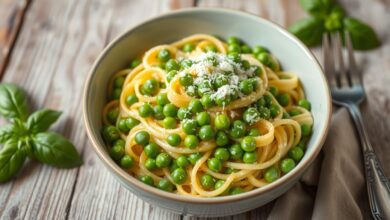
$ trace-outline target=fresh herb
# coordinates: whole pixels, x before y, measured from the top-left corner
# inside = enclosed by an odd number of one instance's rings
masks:
[[[295,23],[288,28],[288,30],[299,38],[304,43],[308,46],[315,46],[320,44],[324,33],[340,32],[343,36],[343,32],[349,32],[354,49],[361,50],[367,50],[376,48],[380,46],[380,42],[374,30],[369,25],[362,22],[357,19],[346,16],[345,12],[340,4],[332,0],[300,0],[299,2],[304,10],[308,12],[311,16],[310,18],[303,19]]]
[[[6,83],[0,83],[0,114],[7,119],[11,123],[0,128],[0,143],[4,144],[0,152],[0,182],[5,182],[9,180],[21,170],[27,157],[34,159],[46,164],[61,168],[70,168],[82,165],[82,160],[76,149],[72,143],[60,134],[53,132],[48,132],[49,127],[59,118],[62,112],[48,109],[43,109],[35,112],[29,116],[27,105],[26,94],[23,89],[15,85]]]

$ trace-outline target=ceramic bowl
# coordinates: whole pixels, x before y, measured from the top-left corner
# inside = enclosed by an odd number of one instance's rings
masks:
[[[256,208],[276,198],[287,191],[296,183],[316,157],[321,148],[326,136],[331,114],[331,101],[328,86],[320,65],[308,49],[296,38],[279,26],[259,17],[241,12],[223,9],[192,9],[177,11],[162,15],[142,23],[128,30],[119,36],[108,45],[99,56],[91,69],[89,78],[86,83],[83,101],[83,114],[86,129],[94,150],[112,175],[134,194],[151,204],[185,215],[208,216],[206,217],[233,215]],[[213,198],[198,198],[178,195],[162,191],[144,184],[124,171],[110,158],[100,133],[102,125],[101,116],[103,107],[106,102],[106,90],[109,77],[115,72],[128,66],[130,59],[156,45],[170,43],[179,39],[197,33],[215,34],[224,38],[231,36],[237,36],[252,46],[259,44],[267,47],[280,61],[284,69],[294,72],[299,76],[308,99],[312,105],[312,112],[314,119],[313,132],[304,157],[292,171],[269,185],[238,195]]]

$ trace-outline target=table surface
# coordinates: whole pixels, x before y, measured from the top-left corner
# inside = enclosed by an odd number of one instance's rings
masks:
[[[0,0],[0,76],[2,81],[17,83],[29,92],[29,102],[33,110],[44,107],[62,110],[64,113],[53,129],[71,139],[81,153],[85,162],[83,166],[69,170],[59,170],[30,160],[16,179],[0,186],[0,219],[180,219],[187,218],[150,205],[139,199],[120,185],[103,166],[94,152],[88,139],[82,122],[81,103],[83,85],[92,64],[99,53],[114,37],[128,28],[144,20],[172,10],[194,7],[225,7],[250,12],[285,26],[307,15],[303,12],[296,0],[159,0]],[[382,48],[365,53],[357,54],[358,62],[364,73],[364,78],[368,99],[361,107],[373,147],[387,153],[377,155],[384,166],[386,175],[390,177],[390,150],[389,146],[390,140],[390,118],[390,30],[390,0],[342,0],[342,4],[347,8],[349,14],[362,19],[374,27],[382,41]],[[235,219],[265,219],[272,208],[272,203],[231,218]],[[321,59],[319,48],[314,50],[315,54]]]

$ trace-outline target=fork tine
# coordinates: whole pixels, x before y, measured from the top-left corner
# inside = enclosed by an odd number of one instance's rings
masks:
[[[329,39],[330,36],[328,34],[324,34],[322,40],[323,38],[322,46],[323,50],[324,68],[325,73],[329,84],[331,87],[336,87],[337,83],[336,84],[335,73],[334,59],[333,52],[331,49]]]
[[[336,32],[336,34],[332,35],[332,45],[336,58],[337,56],[336,60],[338,60],[338,71],[336,71],[336,76],[337,82],[339,87],[344,87],[349,85],[350,84],[348,81],[345,67],[344,62],[342,51],[342,45],[341,38],[339,32]]]
[[[349,71],[347,72],[351,83],[351,87],[354,85],[358,84],[362,84],[362,76],[360,71],[358,70],[354,55],[353,50],[352,44],[349,32],[347,30],[345,33],[345,43],[348,53],[348,57]]]

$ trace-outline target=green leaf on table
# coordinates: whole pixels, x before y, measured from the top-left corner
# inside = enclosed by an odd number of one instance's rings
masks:
[[[299,1],[303,9],[309,13],[310,14],[314,16],[324,17],[325,16],[329,13],[333,5],[334,4],[332,0],[301,0]]]
[[[47,109],[42,109],[31,114],[27,120],[27,129],[33,133],[34,134],[48,130],[51,125],[60,117],[61,113],[61,112],[53,110]]]
[[[295,23],[288,28],[289,31],[299,38],[302,42],[308,46],[315,46],[321,43],[323,33],[325,32],[324,23],[322,19],[314,17],[309,18],[303,19]]]
[[[28,111],[27,104],[26,95],[23,89],[13,84],[5,83],[1,83],[0,86],[0,114],[4,116],[6,118],[10,120],[13,120],[14,118],[18,118],[22,120],[23,121],[25,121],[28,115]]]
[[[71,142],[61,135],[54,132],[43,132],[36,134],[33,138],[33,150],[35,158],[41,162],[57,167],[62,168],[71,168],[82,165],[82,160],[75,147]]]
[[[20,171],[25,161],[26,157],[25,152],[18,147],[18,144],[16,140],[10,139],[12,140],[7,141],[5,144],[3,148],[0,152],[0,182],[5,182],[9,180]]]
[[[380,42],[374,30],[368,25],[362,22],[357,19],[349,17],[343,19],[344,30],[348,32],[351,38],[351,39],[354,49],[361,50],[367,50],[376,48],[380,46]]]
[[[15,137],[14,126],[11,124],[7,125],[6,125],[0,128],[0,144],[3,144],[10,139],[14,137]]]

